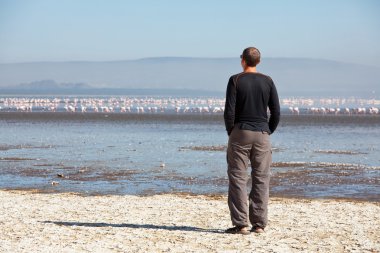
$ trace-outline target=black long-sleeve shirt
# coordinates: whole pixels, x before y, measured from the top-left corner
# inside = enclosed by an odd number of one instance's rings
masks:
[[[227,132],[230,134],[235,125],[239,123],[239,128],[242,129],[254,131],[265,131],[270,134],[274,132],[280,120],[280,107],[279,100],[276,88],[271,78],[268,76],[255,72],[244,72],[230,77],[227,87],[225,108],[224,115],[224,119]],[[268,119],[267,108],[269,108],[270,114],[269,122]]]

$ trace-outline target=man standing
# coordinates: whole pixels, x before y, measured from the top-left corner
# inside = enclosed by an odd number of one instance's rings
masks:
[[[227,233],[242,234],[249,234],[248,221],[248,213],[249,215],[249,220],[252,225],[251,232],[262,233],[267,224],[269,193],[270,169],[272,155],[269,135],[274,132],[279,122],[280,116],[280,108],[278,96],[275,85],[270,77],[257,72],[256,66],[260,61],[260,51],[252,46],[244,50],[241,56],[241,63],[243,72],[230,77],[227,88],[224,116],[225,124],[229,138],[227,152],[228,174],[229,182],[228,201],[233,227],[226,230]],[[252,168],[251,176],[252,178],[252,187],[249,196],[249,208],[247,202],[247,170],[249,160]],[[268,122],[267,107],[270,112],[270,117]]]

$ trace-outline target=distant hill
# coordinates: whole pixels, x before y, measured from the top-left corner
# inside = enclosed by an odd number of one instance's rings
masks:
[[[47,89],[87,89],[93,88],[92,87],[84,83],[58,83],[54,80],[41,80],[39,81],[35,81],[28,83],[22,83],[18,85],[12,87],[12,88],[19,89],[27,90],[32,89],[36,89],[40,90]]]
[[[100,62],[44,62],[0,64],[0,88],[2,93],[7,93],[10,89],[39,90],[49,89],[52,91],[66,89],[88,91],[92,89],[111,90],[143,90],[147,89],[151,91],[168,90],[183,90],[205,90],[209,93],[214,91],[218,94],[224,94],[229,76],[241,71],[239,58],[205,58],[161,57],[135,60]],[[325,60],[293,58],[264,58],[258,67],[258,71],[269,75],[274,79],[281,96],[346,96],[379,97],[380,91],[380,68],[376,67]],[[55,80],[46,83],[40,80]]]
[[[190,89],[151,89],[143,88],[139,89],[125,88],[98,88],[82,83],[58,83],[53,80],[42,80],[28,83],[24,83],[17,85],[5,87],[0,87],[0,94],[25,95],[123,95],[152,96],[206,96],[224,96],[224,92]]]

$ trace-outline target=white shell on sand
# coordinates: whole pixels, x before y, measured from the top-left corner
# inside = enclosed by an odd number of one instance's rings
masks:
[[[264,234],[234,235],[222,233],[225,229],[231,226],[226,197],[189,196],[185,195],[157,195],[145,197],[133,196],[83,196],[72,194],[46,194],[18,191],[0,191],[0,252],[164,252],[168,251],[173,252],[380,252],[380,203],[337,200],[313,200],[272,198],[269,207],[269,224]]]

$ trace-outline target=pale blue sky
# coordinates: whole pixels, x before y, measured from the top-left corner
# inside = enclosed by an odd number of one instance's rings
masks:
[[[134,59],[148,57],[174,56],[197,57],[238,57],[244,47],[254,45],[260,49],[264,57],[295,57],[318,58],[380,66],[380,1],[374,0],[272,0],[264,1],[192,0],[186,1],[164,0],[156,1],[141,0],[137,1],[117,0],[0,0],[0,62],[62,61],[83,60],[94,61]]]

